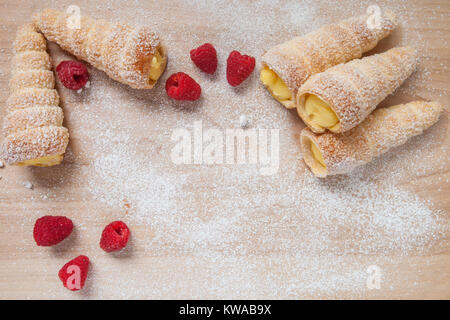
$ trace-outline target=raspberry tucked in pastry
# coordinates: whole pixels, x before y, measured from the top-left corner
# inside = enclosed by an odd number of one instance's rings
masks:
[[[70,16],[66,13],[50,9],[46,9],[34,15],[34,22],[39,31],[50,41],[54,41],[64,49],[78,58],[105,72],[113,79],[137,89],[152,89],[166,67],[167,60],[166,51],[157,35],[146,27],[136,28],[123,24],[114,24],[104,20],[95,20],[88,17],[80,17],[80,28],[70,28],[67,23]]]

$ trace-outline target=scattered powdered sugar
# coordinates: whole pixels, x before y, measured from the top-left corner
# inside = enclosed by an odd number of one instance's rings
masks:
[[[121,207],[127,198],[140,211],[144,210],[150,215],[167,214],[171,212],[176,212],[175,200],[176,196],[177,186],[172,184],[174,181],[167,177],[162,173],[157,172],[145,158],[141,158],[131,149],[125,152],[116,149],[107,154],[92,159],[91,168],[95,174],[92,178],[88,180],[95,199],[106,202],[113,207]],[[135,219],[145,219],[149,221],[150,216],[141,216],[137,215]],[[183,177],[179,177],[177,182],[184,185]]]
[[[445,142],[446,118],[425,133],[348,175],[317,180],[303,164],[298,138],[303,125],[298,117],[273,100],[259,82],[257,69],[239,88],[229,87],[225,77],[225,61],[231,49],[255,56],[258,62],[263,52],[273,45],[310,31],[324,24],[364,12],[369,3],[348,1],[338,6],[319,1],[189,1],[161,5],[156,2],[138,10],[133,2],[118,5],[111,1],[94,2],[80,12],[96,17],[112,16],[112,20],[151,25],[159,32],[169,52],[169,66],[158,85],[151,91],[134,90],[111,80],[102,72],[88,66],[92,81],[90,89],[78,94],[58,85],[71,138],[71,143],[63,166],[54,168],[52,182],[40,183],[30,197],[32,202],[42,204],[25,217],[23,232],[54,201],[67,201],[69,214],[77,215],[77,231],[92,240],[86,250],[94,265],[89,287],[83,297],[108,298],[292,298],[346,296],[354,298],[368,296],[366,266],[395,264],[401,257],[426,255],[446,248],[443,240],[449,233],[446,214],[402,185],[438,171],[448,171],[448,148]],[[258,165],[174,165],[170,154],[176,143],[170,139],[174,130],[185,129],[191,132],[195,121],[202,121],[204,127],[222,130],[242,126],[242,115],[251,120],[251,129],[280,129],[280,160],[278,173],[270,176],[261,176]],[[130,225],[135,235],[132,248],[125,252],[123,259],[113,259],[99,253],[91,225],[101,225],[119,217]],[[426,56],[417,74],[397,92],[404,98],[419,96],[441,100],[441,95],[434,96],[422,87],[434,74],[435,52],[427,52],[426,39],[417,30],[397,33],[398,45],[414,44]],[[179,71],[189,73],[202,87],[202,99],[193,103],[181,103],[168,99],[163,84],[171,74]],[[202,74],[190,61],[189,50],[205,42],[213,42],[219,54],[219,67],[215,76]],[[403,23],[412,23],[419,10],[411,11],[406,1],[399,1],[392,9],[398,13]],[[395,275],[392,271],[391,288],[386,283],[385,290],[415,282],[418,276]],[[86,203],[98,205],[100,209],[87,208],[81,213],[74,196],[61,188],[69,184]],[[50,47],[54,65],[68,57],[53,43]],[[43,272],[53,277],[53,266],[43,266]],[[41,169],[32,169],[36,180],[43,175]],[[43,292],[47,296],[61,296],[61,291]],[[158,15],[149,15],[152,9],[158,10]],[[27,204],[18,204],[25,212]]]

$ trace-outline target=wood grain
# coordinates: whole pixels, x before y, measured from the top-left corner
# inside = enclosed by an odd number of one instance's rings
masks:
[[[0,170],[0,299],[45,298],[80,299],[95,298],[276,298],[297,299],[301,298],[450,299],[450,252],[448,226],[450,215],[448,108],[442,119],[427,134],[426,139],[414,139],[402,150],[410,154],[430,141],[436,158],[448,160],[423,174],[418,171],[399,178],[396,187],[409,191],[433,210],[446,228],[426,250],[422,248],[405,253],[400,250],[376,254],[351,253],[343,248],[345,231],[336,235],[335,244],[341,255],[328,251],[298,257],[264,240],[264,233],[270,231],[270,225],[253,231],[229,244],[230,251],[219,255],[202,257],[182,250],[182,244],[166,242],[153,247],[149,245],[158,232],[152,224],[141,223],[129,216],[134,213],[125,205],[116,208],[95,199],[84,182],[92,165],[90,139],[99,134],[76,119],[82,107],[90,106],[94,117],[97,99],[87,100],[63,88],[58,83],[65,112],[65,124],[71,132],[70,149],[63,165],[48,169],[34,169],[7,167]],[[224,45],[218,50],[228,52],[236,48],[258,57],[264,48],[248,48],[256,42],[236,39],[222,26],[202,18],[205,8],[194,2],[187,7],[176,1],[128,3],[126,8],[117,1],[22,1],[0,0],[0,100],[3,107],[7,98],[12,43],[17,27],[28,21],[34,11],[49,7],[63,9],[72,4],[78,4],[84,13],[97,17],[120,20],[131,24],[148,22],[157,25],[169,49],[169,68],[162,80],[182,66],[192,73],[196,72],[188,62],[175,61],[180,52],[188,52],[195,44],[208,41]],[[383,102],[382,106],[419,99],[435,99],[448,105],[450,90],[450,1],[381,1],[380,6],[390,4],[411,23],[404,24],[370,53],[381,52],[400,43],[406,43],[421,48],[422,58],[419,72],[405,83],[404,88]],[[162,127],[174,128],[182,118],[202,120],[205,126],[229,127],[236,119],[228,119],[220,100],[210,96],[193,112],[174,105],[161,112],[160,99],[165,88],[161,83],[150,93],[139,92],[113,82],[102,73],[89,68],[94,80],[92,89],[113,87],[120,99],[104,103],[116,103],[118,111],[127,106],[127,119],[132,120],[138,155],[148,155],[149,163],[160,163],[168,160],[166,142],[159,137],[170,138]],[[183,210],[183,202],[194,204],[202,221],[210,219],[214,207],[234,200],[233,188],[239,188],[244,196],[254,200],[259,190],[251,185],[229,186],[229,191],[216,195],[214,181],[227,172],[200,166],[178,168],[167,162],[163,168],[169,174],[193,177],[178,196],[177,208]],[[253,99],[263,106],[262,115],[275,114],[283,131],[280,153],[287,162],[298,161],[295,141],[299,131],[304,126],[295,114],[282,109],[266,95],[254,94],[259,85],[255,73],[247,85],[236,92],[236,101],[226,102],[234,108],[245,106]],[[73,219],[76,227],[73,235],[55,248],[40,248],[33,243],[32,230],[35,219],[44,214],[65,215]],[[71,258],[79,254],[87,254],[93,262],[86,289],[78,293],[70,293],[62,287],[57,276],[58,269]],[[132,240],[125,252],[113,256],[103,253],[97,245],[103,227],[114,219],[125,219],[132,230]],[[297,34],[312,30],[316,25],[299,25],[297,30],[286,30],[280,16],[293,6],[290,1],[279,1],[279,10],[273,10],[280,19],[267,21],[267,31],[261,41],[270,46]],[[302,5],[314,5],[318,26],[328,21],[345,18],[356,6],[354,1],[341,1],[332,4],[328,1],[305,1]],[[245,208],[254,219],[273,219],[298,209],[300,222],[307,213],[296,207],[287,207],[281,202],[271,209]],[[379,265],[383,275],[380,290],[368,290],[365,284],[365,272],[368,265]],[[294,166],[281,165],[280,174],[293,175],[300,181],[309,173],[302,163]],[[50,51],[55,63],[71,57],[50,43]],[[111,123],[112,129],[122,115],[111,112],[103,115],[100,121]],[[287,222],[279,232],[280,237],[297,227]],[[242,245],[254,248],[254,254],[239,254]],[[26,180],[32,181],[34,190],[25,189],[22,184]],[[372,2],[358,2],[358,6],[365,9]],[[376,170],[387,170],[388,165],[375,165]],[[228,5],[212,1],[218,9]],[[320,263],[324,266],[323,273],[315,269]],[[226,84],[221,78],[214,85]],[[262,0],[261,10],[269,3]],[[267,198],[278,196],[269,192]],[[288,244],[301,240],[293,238]],[[424,155],[424,161],[433,161]],[[419,165],[419,159],[410,159]]]

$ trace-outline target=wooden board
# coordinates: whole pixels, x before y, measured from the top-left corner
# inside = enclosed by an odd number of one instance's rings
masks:
[[[301,160],[298,139],[299,132],[304,126],[295,113],[287,111],[271,98],[260,85],[256,71],[240,88],[232,89],[225,81],[225,63],[228,53],[235,49],[259,59],[263,51],[276,44],[321,26],[365,11],[372,1],[190,1],[20,1],[0,0],[0,102],[3,107],[7,98],[12,44],[17,27],[29,21],[32,12],[49,7],[65,10],[69,5],[79,5],[82,14],[139,25],[149,24],[162,35],[169,51],[169,66],[160,83],[151,91],[134,90],[113,81],[90,66],[91,87],[78,94],[58,85],[71,140],[64,164],[53,168],[25,168],[5,167],[0,172],[0,299],[43,298],[81,299],[88,298],[289,298],[394,298],[450,298],[449,195],[449,147],[448,110],[433,128],[351,175],[320,181],[313,178]],[[380,1],[380,7],[389,6],[399,16],[400,27],[371,52],[381,52],[397,45],[410,45],[419,48],[421,59],[419,69],[395,94],[384,101],[382,106],[419,99],[434,99],[448,105],[450,89],[450,1]],[[174,164],[171,155],[175,143],[170,137],[177,128],[191,131],[197,120],[206,128],[214,128],[223,133],[229,128],[239,128],[239,117],[244,114],[250,119],[249,129],[280,129],[280,159],[278,172],[270,176],[261,175],[260,165],[240,165]],[[75,223],[74,234],[54,248],[37,247],[31,236],[35,219],[46,214],[69,216]],[[180,70],[189,73],[203,86],[203,98],[194,104],[176,103],[166,97],[163,84],[169,75]],[[76,294],[62,288],[57,273],[63,264],[79,254],[88,255],[92,263],[86,288]],[[106,254],[97,246],[104,225],[121,218],[131,227],[131,244],[121,254]],[[198,71],[189,60],[189,50],[205,42],[214,43],[219,53],[219,70],[215,76],[207,76]],[[55,64],[73,58],[53,43],[48,47]],[[380,288],[370,286],[371,270],[380,271]],[[22,186],[27,180],[33,184],[32,191]]]

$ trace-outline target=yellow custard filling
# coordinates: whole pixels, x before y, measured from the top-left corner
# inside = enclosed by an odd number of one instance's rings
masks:
[[[27,160],[23,162],[17,163],[14,165],[23,167],[30,166],[47,167],[57,165],[61,163],[63,159],[63,155],[55,155],[51,156],[48,156],[35,159]]]
[[[149,75],[150,80],[157,81],[163,72],[164,70],[164,60],[159,50],[157,50],[152,58],[148,75]]]
[[[323,128],[331,128],[337,125],[339,121],[334,111],[321,99],[314,95],[310,94],[306,99],[305,104],[305,111],[307,115],[312,123]]]
[[[326,167],[326,165],[321,152],[317,146],[311,140],[311,152],[315,160],[320,163],[323,167]]]
[[[261,81],[266,87],[275,99],[282,101],[291,100],[292,96],[291,92],[288,87],[285,83],[275,72],[271,70],[268,67],[264,67],[261,71],[260,76]]]

